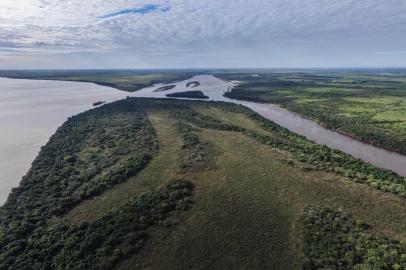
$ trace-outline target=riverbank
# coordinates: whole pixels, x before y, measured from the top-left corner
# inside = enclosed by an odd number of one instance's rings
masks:
[[[109,102],[129,97],[167,98],[167,94],[192,91],[188,84],[198,81],[202,91],[210,100],[236,103],[247,107],[279,125],[312,141],[341,151],[380,168],[390,170],[402,176],[406,176],[406,156],[364,143],[335,131],[325,128],[318,123],[275,105],[235,100],[222,95],[239,83],[235,81],[225,81],[210,75],[198,75],[183,81],[167,84],[158,84],[130,93],[89,83],[58,81],[25,80],[0,78],[3,88],[0,94],[3,102],[1,109],[0,123],[3,127],[0,133],[1,144],[0,171],[3,180],[0,184],[0,203],[4,201],[12,187],[17,186],[41,147],[55,131],[68,117],[92,108],[95,101],[102,100]],[[164,87],[170,85],[176,85],[172,89],[162,92],[155,92],[156,88]]]
[[[380,168],[390,170],[402,176],[406,176],[406,156],[402,155],[398,153],[368,144],[336,131],[324,127],[317,122],[285,109],[277,105],[266,103],[260,103],[237,100],[224,97],[223,94],[239,83],[235,81],[225,81],[210,75],[199,75],[185,81],[177,83],[175,87],[169,91],[172,93],[190,91],[186,86],[188,82],[197,81],[201,82],[201,91],[213,101],[220,101],[236,103],[247,107],[258,113],[262,116],[295,133],[303,136],[316,143],[328,146],[329,148],[336,149]],[[134,96],[141,97],[147,97],[166,98],[165,94],[161,93],[153,93],[150,88],[146,88],[134,93]]]
[[[17,186],[30,167],[31,163],[37,155],[41,147],[46,144],[51,135],[70,117],[79,113],[93,108],[93,103],[101,100],[110,102],[125,98],[127,93],[119,90],[90,83],[17,79],[0,78],[0,127],[0,205],[5,201],[11,189]]]

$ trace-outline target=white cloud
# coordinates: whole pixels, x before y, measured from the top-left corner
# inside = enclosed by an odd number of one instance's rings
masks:
[[[297,43],[321,46],[326,42],[336,41],[341,44],[348,39],[350,41],[377,38],[376,42],[382,44],[382,37],[388,38],[387,43],[394,43],[394,39],[404,45],[406,29],[406,1],[402,0],[259,0],[149,0],[117,0],[113,1],[97,0],[0,0],[0,48],[14,48],[21,51],[40,50],[64,53],[81,51],[118,52],[126,51],[136,53],[151,51],[159,51],[170,52],[207,50],[211,48],[266,47],[278,49],[285,43]],[[144,5],[154,5],[165,8],[156,10],[143,14],[127,12],[119,16],[104,16],[108,14],[117,14],[123,10],[146,7]]]

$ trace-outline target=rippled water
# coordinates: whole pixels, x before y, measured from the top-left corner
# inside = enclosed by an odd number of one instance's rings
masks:
[[[395,153],[366,144],[322,127],[315,122],[304,118],[272,104],[263,104],[234,100],[223,97],[223,93],[231,89],[237,82],[226,82],[210,75],[200,75],[187,80],[176,83],[176,87],[167,91],[153,92],[158,88],[166,85],[161,84],[145,88],[134,93],[130,93],[111,88],[88,83],[52,81],[26,80],[0,78],[0,205],[5,201],[12,187],[17,186],[42,146],[62,123],[69,117],[93,107],[93,103],[97,101],[105,101],[110,102],[121,99],[127,96],[165,98],[166,94],[184,91],[191,91],[200,90],[210,97],[210,100],[231,102],[243,105],[248,107],[265,117],[294,132],[305,136],[310,140],[342,151],[379,167],[391,170],[406,177],[406,156]],[[187,88],[186,84],[193,81],[199,81],[201,85],[194,88]]]

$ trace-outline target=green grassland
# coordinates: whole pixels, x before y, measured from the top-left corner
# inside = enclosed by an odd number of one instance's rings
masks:
[[[243,82],[226,95],[231,98],[255,101],[276,103],[290,110],[317,121],[327,127],[350,135],[358,139],[375,145],[406,154],[406,75],[402,73],[366,73],[324,72],[320,73],[314,72],[312,73],[262,73],[255,77],[244,74],[217,74],[217,76],[229,80],[238,80]]]
[[[284,129],[241,106],[217,102],[129,98],[91,110],[70,119],[60,128],[43,149],[19,188],[15,189],[4,207],[0,208],[0,269],[296,269],[406,269],[406,183],[403,178],[364,163],[340,152],[313,143]],[[94,160],[99,160],[97,173],[86,178],[88,164]],[[64,174],[65,162],[73,163],[74,172]],[[93,153],[86,155],[81,145],[91,145]],[[59,152],[51,151],[55,145],[67,145]],[[99,179],[116,171],[116,177]],[[84,185],[90,192],[82,193]],[[122,170],[115,169],[120,163]],[[50,192],[59,191],[57,196]],[[126,163],[133,156],[133,162]]]
[[[90,70],[86,71],[80,70],[70,70],[66,71],[60,70],[62,71],[0,71],[0,76],[4,77],[26,79],[58,80],[88,82],[94,83],[105,86],[114,87],[122,90],[131,92],[160,83],[170,83],[185,80],[195,75],[195,72],[189,71],[163,71],[121,70]]]

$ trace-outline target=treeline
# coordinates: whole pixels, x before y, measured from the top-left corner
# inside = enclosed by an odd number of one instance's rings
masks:
[[[196,133],[196,128],[194,128],[189,124],[179,120],[176,124],[176,128],[177,132],[181,135],[182,141],[182,154],[179,161],[179,168],[181,172],[192,171],[199,171],[207,169],[213,167],[213,146],[206,142],[202,141]],[[172,116],[176,116],[178,112],[176,111],[171,111]]]
[[[393,124],[399,123],[399,121],[376,121],[369,115],[362,115],[349,117],[345,117],[342,112],[333,107],[324,107],[322,108],[309,106],[293,103],[284,105],[288,109],[311,119],[314,119],[321,123],[325,127],[348,134],[362,141],[387,149],[405,154],[406,154],[406,138],[398,134],[393,128]]]
[[[135,252],[145,239],[142,234],[137,234],[139,223],[132,223],[141,218],[134,212],[122,210],[129,215],[121,219],[119,211],[105,216],[95,225],[87,224],[72,228],[61,223],[60,218],[81,201],[96,195],[135,174],[145,166],[158,147],[153,129],[144,112],[148,110],[167,110],[174,119],[178,121],[177,130],[182,136],[185,168],[193,168],[193,161],[203,168],[211,161],[209,145],[201,141],[195,132],[196,128],[224,130],[242,133],[270,146],[290,152],[299,160],[316,168],[346,176],[350,179],[399,196],[406,196],[406,183],[404,178],[387,171],[372,166],[343,153],[311,142],[268,120],[245,107],[229,103],[157,99],[129,98],[81,114],[70,119],[59,129],[42,150],[18,188],[14,189],[6,203],[0,210],[0,269],[24,269],[23,265],[28,262],[40,269],[57,269],[55,265],[61,265],[60,269],[89,269],[89,264],[107,268],[118,262],[119,258],[126,258],[131,252]],[[192,106],[214,106],[220,109],[245,114],[272,134],[268,137],[246,128],[226,123],[193,110]],[[124,228],[113,222],[117,218],[135,230],[133,236]],[[190,193],[190,186],[182,186],[185,196]],[[95,236],[83,242],[86,234]],[[132,240],[131,244],[123,244],[127,238]],[[112,238],[124,240],[116,243]],[[80,259],[84,265],[75,263]],[[71,262],[67,261],[69,257],[73,258]],[[102,224],[111,224],[106,227]],[[99,233],[93,235],[92,231]]]
[[[8,244],[5,251],[0,255],[0,269],[8,270],[33,269],[49,270],[60,269],[81,269],[85,270],[92,269],[113,269],[118,264],[141,250],[149,236],[148,230],[151,226],[158,225],[167,227],[176,225],[179,213],[188,209],[192,202],[192,192],[193,186],[190,182],[182,180],[173,180],[167,186],[156,191],[145,193],[131,200],[126,204],[118,209],[110,212],[93,222],[72,226],[67,225],[59,220],[50,220],[45,225],[40,227],[24,239]]]
[[[231,99],[243,100],[248,101],[260,103],[275,103],[280,104],[285,103],[291,100],[291,98],[284,96],[280,94],[275,91],[266,92],[258,90],[251,90],[247,91],[247,90],[236,87],[232,91],[224,93],[224,96]]]
[[[266,144],[291,152],[301,161],[312,165],[319,169],[342,175],[353,181],[366,184],[376,189],[386,192],[392,193],[402,197],[406,197],[406,179],[388,170],[378,168],[363,161],[355,158],[338,150],[331,149],[326,146],[313,143],[309,141],[303,136],[297,135],[250,110],[242,106],[230,105],[223,107],[236,112],[244,113],[252,119],[256,121],[265,129],[277,134],[277,136],[270,137],[261,135],[249,130],[247,134]]]
[[[182,107],[172,108],[172,115],[176,118],[190,123],[201,128],[205,128],[229,131],[240,132],[255,139],[260,142],[285,151],[291,152],[299,161],[314,166],[314,168],[342,175],[353,181],[366,184],[374,188],[385,192],[389,192],[402,197],[406,197],[406,183],[405,178],[385,169],[381,169],[353,157],[338,150],[331,149],[326,146],[316,144],[309,141],[304,137],[293,133],[243,106],[230,103],[220,102],[212,102],[208,103],[196,101],[187,101],[190,103],[198,104],[201,106],[214,106],[220,109],[238,113],[243,113],[274,135],[267,136],[246,128],[222,122],[213,118],[199,113],[190,108],[186,107],[178,101],[171,101],[175,104],[178,104]]]
[[[303,227],[304,252],[305,256],[303,269],[307,270],[318,269],[360,269],[373,269],[402,270],[406,269],[406,243],[397,241],[384,236],[375,234],[372,228],[360,219],[353,218],[352,216],[333,209],[327,208],[310,207],[306,209],[302,217]]]
[[[61,126],[42,149],[33,163],[31,168],[18,187],[13,189],[5,205],[0,208],[0,262],[4,262],[8,265],[12,265],[18,261],[26,250],[38,240],[30,237],[39,233],[49,226],[54,219],[66,213],[83,200],[99,194],[140,171],[147,164],[153,153],[157,151],[158,146],[156,142],[155,133],[144,112],[128,101],[124,100],[83,113],[71,118]],[[41,258],[45,255],[35,254]],[[50,241],[49,246],[56,244]]]
[[[345,98],[365,98],[366,102],[370,98],[394,97],[404,99],[406,95],[405,89],[406,84],[401,81],[396,82],[384,80],[360,80],[358,85],[348,85],[344,75],[338,76],[333,80],[327,75],[302,74],[292,80],[292,76],[288,74],[265,74],[255,77],[239,74],[218,74],[221,78],[237,80],[243,82],[224,94],[227,98],[263,103],[277,103],[289,110],[321,123],[325,127],[342,132],[362,141],[390,150],[406,154],[406,140],[403,135],[405,133],[393,124],[386,121],[378,121],[373,118],[374,114],[366,112],[357,114],[353,114],[349,117],[345,108],[365,107],[365,103],[350,101]],[[303,98],[322,100],[312,104],[296,102]],[[369,109],[376,107],[376,111],[388,109],[387,106],[369,104]],[[333,89],[332,91],[316,91],[327,87]]]

